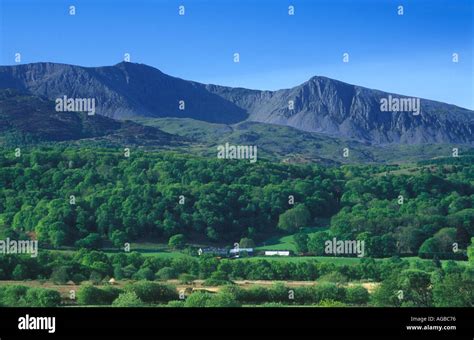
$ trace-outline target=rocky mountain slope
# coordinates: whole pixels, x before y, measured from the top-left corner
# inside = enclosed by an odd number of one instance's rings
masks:
[[[0,88],[13,88],[38,96],[53,99],[64,96],[78,98],[96,98],[96,113],[113,118],[142,117],[167,117],[190,118],[215,123],[234,124],[244,120],[289,126],[305,131],[322,133],[331,136],[349,138],[376,144],[414,144],[451,143],[474,144],[474,111],[435,101],[420,99],[421,113],[416,115],[409,111],[381,111],[381,99],[408,97],[352,85],[324,77],[315,77],[296,87],[275,91],[262,91],[203,84],[169,76],[150,66],[130,63],[122,63],[108,67],[86,67],[49,63],[36,63],[23,65],[0,67]],[[184,108],[180,106],[180,100],[184,101]]]

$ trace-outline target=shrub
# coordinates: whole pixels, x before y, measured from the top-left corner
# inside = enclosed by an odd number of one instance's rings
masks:
[[[121,294],[113,301],[112,306],[117,307],[134,307],[143,306],[143,303],[136,293],[132,291],[128,291]]]
[[[72,281],[76,284],[80,284],[82,282],[87,280],[87,279],[84,275],[77,273],[79,274],[74,274],[72,277]]]
[[[315,302],[319,302],[323,300],[345,301],[345,289],[332,283],[323,282],[313,287],[313,291],[315,296]]]
[[[184,304],[185,307],[206,307],[207,302],[211,299],[211,294],[206,292],[198,291],[197,291],[188,296]]]
[[[218,286],[225,285],[231,283],[225,273],[220,271],[216,271],[211,274],[211,276],[202,284],[205,286]]]
[[[91,285],[83,285],[79,290],[77,294],[77,300],[79,304],[84,305],[109,305],[116,299],[118,295],[121,291],[115,288],[109,287],[102,289],[95,287]]]
[[[53,307],[58,306],[61,302],[61,298],[58,291],[36,287],[29,288],[24,286],[14,285],[0,287],[0,305],[4,306],[15,307],[25,306],[32,307]]]
[[[61,297],[59,292],[54,290],[34,287],[35,288],[29,288],[25,295],[25,299],[28,306],[35,307],[55,307],[61,304]]]
[[[178,297],[178,295],[175,288],[157,283],[153,282],[145,281],[141,281],[130,285],[126,287],[126,290],[129,291],[135,292],[138,297],[145,303],[155,303],[153,304],[162,303],[166,303],[172,300],[176,300]]]
[[[318,306],[323,307],[345,307],[345,304],[339,301],[337,301],[330,299],[323,299],[318,305]]]
[[[159,280],[168,280],[173,279],[177,277],[177,273],[175,269],[171,267],[163,267],[155,274],[155,278]]]
[[[165,306],[175,308],[180,308],[185,307],[185,302],[180,300],[175,300],[168,302],[169,303]]]
[[[192,293],[186,300],[184,304],[185,307],[240,307],[240,303],[236,300],[235,296],[227,292],[222,292],[215,294],[210,293],[206,292],[198,291],[199,292]]]
[[[2,305],[15,307],[26,306],[25,296],[27,292],[28,287],[17,285],[9,285],[1,288],[0,291],[0,301]]]
[[[242,290],[242,295],[243,301],[247,302],[256,303],[262,303],[266,302],[271,301],[270,294],[269,290],[263,287],[259,286],[254,286],[247,290],[243,291]]]
[[[51,281],[52,281],[57,284],[65,284],[69,279],[69,273],[68,275],[69,268],[65,266],[61,266],[59,267],[54,269],[50,277]]]
[[[102,240],[99,234],[95,233],[92,233],[87,236],[86,237],[75,242],[75,246],[78,248],[99,249],[101,248],[102,244]]]
[[[240,303],[236,300],[235,296],[229,293],[224,293],[220,292],[216,294],[212,294],[210,299],[206,302],[206,307],[219,307],[223,308],[223,307],[227,308],[234,307],[241,307]]]
[[[155,278],[155,274],[153,272],[150,268],[146,267],[147,268],[142,268],[137,271],[132,277],[133,279],[138,280],[147,280],[151,281]]]
[[[173,249],[180,249],[184,248],[185,244],[185,236],[182,234],[178,234],[171,236],[169,239],[168,246]]]
[[[286,303],[290,302],[289,297],[289,293],[290,289],[283,284],[281,283],[276,283],[269,291],[269,297],[271,302],[279,302]]]
[[[358,285],[359,286],[352,286],[347,288],[346,291],[346,301],[347,303],[360,305],[367,304],[369,300],[370,296],[367,290],[367,289],[362,286]]]
[[[227,285],[223,287],[222,286],[221,292],[225,293],[229,293],[233,295],[239,302],[246,302],[246,300],[248,297],[246,294],[247,291],[237,285]]]

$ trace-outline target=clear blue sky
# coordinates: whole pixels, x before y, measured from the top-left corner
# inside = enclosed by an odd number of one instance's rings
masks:
[[[287,88],[302,83],[316,74],[372,88],[442,101],[474,109],[473,88],[473,4],[472,0],[242,0],[66,0],[0,0],[0,48],[0,65],[14,65],[14,53],[21,52],[23,63],[47,61],[89,66],[112,65],[121,61],[125,52],[131,53],[131,61],[151,65],[171,75],[201,82],[261,89]],[[187,7],[185,17],[178,16],[178,7],[181,3]],[[451,63],[452,52],[460,53],[459,64]],[[75,16],[68,15],[68,7],[75,4],[77,12]],[[404,4],[405,16],[397,16],[397,7]],[[350,63],[342,63],[343,52],[350,53]],[[240,53],[241,61],[237,64],[232,61],[234,52]],[[295,5],[295,15],[290,17],[287,13],[289,5]]]

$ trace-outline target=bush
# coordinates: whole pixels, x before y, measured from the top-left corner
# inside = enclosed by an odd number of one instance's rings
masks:
[[[305,253],[308,252],[308,243],[309,237],[306,233],[300,232],[293,235],[294,243],[295,243],[297,252],[301,253]]]
[[[80,274],[74,274],[72,277],[72,281],[76,284],[80,284],[82,282],[87,280],[87,279],[84,275]]]
[[[185,302],[180,300],[175,300],[168,302],[169,303],[165,306],[175,308],[180,308],[185,307]]]
[[[155,278],[159,280],[167,280],[174,279],[177,277],[177,273],[175,269],[171,267],[163,267],[155,274]]]
[[[234,307],[240,307],[241,305],[232,294],[220,292],[216,294],[212,294],[210,299],[206,302],[206,307],[218,307],[223,308],[223,307],[227,308]]]
[[[102,240],[99,234],[95,233],[92,233],[87,236],[86,237],[75,242],[75,247],[79,248],[96,249],[100,249],[102,245]]]
[[[300,287],[296,287],[293,289],[295,293],[295,303],[303,305],[308,304],[314,304],[316,301],[316,297],[314,293],[314,288],[312,287],[307,287],[304,286]]]
[[[90,275],[89,279],[93,284],[97,285],[101,283],[103,279],[102,275],[98,272],[96,271],[92,271]]]
[[[290,297],[289,293],[290,289],[283,284],[281,283],[277,283],[270,289],[269,290],[269,297],[271,302],[275,302],[288,303],[292,300],[289,299]]]
[[[289,233],[294,233],[298,231],[300,227],[305,227],[310,221],[311,215],[307,207],[303,204],[299,204],[294,207],[286,211],[279,215],[279,221],[277,227],[280,229]]]
[[[143,306],[143,303],[136,293],[132,291],[128,291],[121,294],[113,301],[112,306],[117,307],[134,307]]]
[[[147,267],[146,268],[142,268],[135,273],[132,277],[133,279],[138,280],[146,280],[150,281],[154,280],[155,276],[155,275],[151,269]]]
[[[129,291],[135,292],[138,297],[145,303],[155,304],[162,303],[166,303],[172,300],[178,299],[178,295],[176,289],[172,287],[153,282],[145,281],[141,281],[130,285],[126,287],[126,290]]]
[[[185,236],[182,234],[176,234],[178,235],[171,236],[169,239],[168,246],[173,249],[180,249],[184,248],[186,244],[185,241]]]
[[[220,271],[216,271],[211,274],[211,276],[202,284],[205,286],[218,286],[225,285],[231,283],[228,278],[226,274]]]
[[[359,286],[352,286],[347,288],[346,291],[346,302],[352,304],[363,305],[368,303],[370,296],[367,290],[367,289],[362,286],[358,285]]]
[[[0,306],[17,307],[55,307],[61,304],[61,298],[58,291],[36,287],[29,288],[24,286],[14,285],[0,287]]]
[[[69,273],[68,275],[69,268],[65,266],[60,266],[60,267],[53,269],[53,271],[50,277],[51,281],[52,281],[57,284],[65,284],[69,279]]]
[[[206,307],[207,302],[211,299],[211,294],[206,292],[198,291],[197,291],[188,296],[184,304],[185,307]]]
[[[248,302],[248,297],[247,290],[242,288],[237,285],[232,284],[230,284],[221,288],[220,292],[232,294],[236,299],[238,301],[241,303]]]
[[[35,288],[29,288],[26,294],[25,299],[28,306],[33,307],[55,307],[61,304],[61,297],[59,292],[54,290],[34,287]]]
[[[319,302],[324,300],[345,301],[345,289],[332,283],[323,282],[313,287],[313,291],[315,296],[315,302]]]
[[[242,300],[243,301],[251,303],[257,303],[257,304],[266,302],[271,301],[270,292],[269,290],[263,287],[259,286],[254,286],[247,290],[242,290],[241,294]]]
[[[118,289],[111,287],[107,287],[103,289],[98,288],[91,285],[83,285],[79,290],[77,294],[77,300],[79,304],[84,305],[110,305],[118,296],[121,291]]]
[[[323,307],[345,307],[345,304],[339,301],[337,301],[330,299],[323,299],[318,305],[318,306]]]
[[[119,295],[123,293],[123,290],[112,286],[105,286],[102,290],[107,294],[108,294],[107,300],[110,301],[112,301],[116,299]]]
[[[0,291],[0,301],[2,305],[6,306],[17,307],[26,306],[27,304],[25,300],[25,296],[28,290],[28,287],[17,285],[9,285],[1,288]]]
[[[25,265],[20,263],[21,264],[16,265],[12,273],[12,279],[15,280],[24,280],[28,279],[29,276],[28,269]]]
[[[215,294],[210,293],[206,292],[198,291],[199,292],[192,293],[186,300],[184,304],[185,307],[241,307],[240,303],[236,300],[235,296],[227,292],[222,292]]]

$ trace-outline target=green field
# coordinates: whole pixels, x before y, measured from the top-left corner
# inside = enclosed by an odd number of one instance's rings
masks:
[[[336,265],[351,265],[360,262],[362,258],[354,257],[315,256],[265,256],[240,257],[237,261],[256,261],[260,260],[275,261],[286,261],[295,263],[313,260],[324,263],[332,263]],[[157,257],[165,259],[170,259],[190,256],[180,251],[173,251],[168,248],[166,244],[160,243],[139,243],[131,245],[131,251],[139,253],[146,257]],[[295,246],[293,242],[293,234],[281,237],[277,237],[273,239],[269,239],[267,243],[274,241],[276,243],[269,245],[256,247],[257,251],[270,250],[290,250],[295,251]],[[409,261],[412,267],[416,266],[416,262],[423,263],[433,262],[431,259],[423,259],[416,256],[411,257],[403,257],[403,259]],[[313,233],[317,230],[323,230],[326,228],[306,228],[304,231],[309,234]],[[111,249],[101,249],[108,254],[113,254],[120,251]],[[454,261],[462,265],[467,265],[468,261]],[[73,253],[73,250],[61,250],[61,252]],[[445,265],[449,260],[441,260],[441,264]],[[375,258],[376,261],[385,260],[382,258]]]
[[[270,238],[255,248],[257,250],[287,250],[295,252],[297,251],[296,246],[293,235],[287,235],[283,236],[277,236]],[[323,231],[327,229],[329,224],[329,220],[320,220],[319,223],[322,227],[303,228],[302,232],[307,234],[309,236],[316,232]]]

